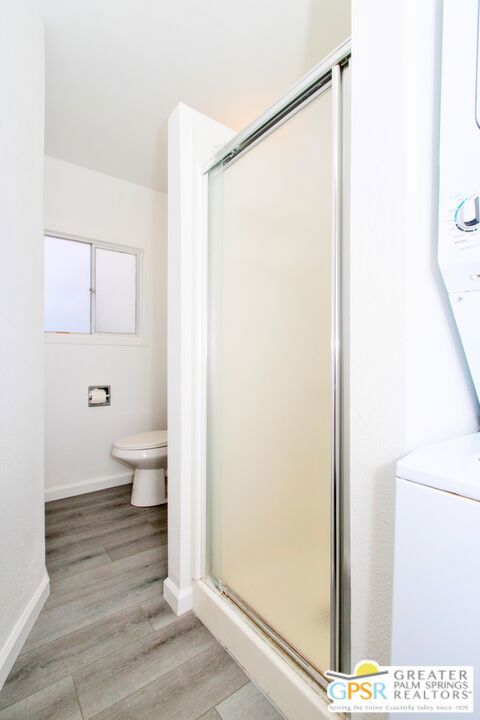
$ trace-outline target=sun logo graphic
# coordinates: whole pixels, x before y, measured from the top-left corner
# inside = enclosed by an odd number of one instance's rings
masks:
[[[375,661],[367,660],[363,660],[355,666],[354,674],[347,674],[328,671],[324,674],[333,681],[329,684],[327,692],[329,698],[333,703],[340,702],[354,702],[361,703],[387,700],[386,685],[382,676],[388,675],[389,671],[381,668]]]

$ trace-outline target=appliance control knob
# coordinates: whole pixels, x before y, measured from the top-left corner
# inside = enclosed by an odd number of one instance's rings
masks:
[[[480,224],[480,200],[478,195],[474,195],[463,200],[457,208],[455,215],[455,224],[461,231],[470,232],[477,230]]]

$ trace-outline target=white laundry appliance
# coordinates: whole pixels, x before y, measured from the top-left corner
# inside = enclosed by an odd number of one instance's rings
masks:
[[[475,686],[480,690],[480,432],[418,449],[397,463],[392,652],[392,665],[474,666]],[[447,718],[453,715],[429,713],[429,717]],[[480,699],[473,716],[480,719]],[[390,718],[409,717],[398,714]]]
[[[394,576],[391,665],[473,665],[477,690],[476,708],[473,714],[458,716],[480,718],[480,432],[418,449],[397,463]],[[438,260],[477,396],[480,397],[480,129],[479,4],[477,0],[444,0],[443,21]],[[428,715],[435,718],[457,717],[443,713]],[[391,718],[409,717],[395,713]]]

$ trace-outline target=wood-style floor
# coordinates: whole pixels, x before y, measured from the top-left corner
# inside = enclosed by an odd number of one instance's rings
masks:
[[[280,715],[248,679],[242,670],[193,614],[176,617],[162,597],[162,587],[167,571],[167,506],[143,509],[129,505],[130,485],[107,490],[48,503],[46,507],[47,566],[51,581],[51,594],[0,694],[0,720],[175,720],[280,720]]]

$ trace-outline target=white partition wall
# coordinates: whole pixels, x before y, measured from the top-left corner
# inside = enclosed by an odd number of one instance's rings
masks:
[[[201,500],[201,484],[202,450],[200,437],[202,394],[201,380],[202,372],[201,349],[203,280],[202,235],[203,226],[202,169],[213,153],[234,135],[233,131],[180,103],[169,118],[168,264],[168,401],[169,463],[168,476],[169,484],[168,575],[164,589],[165,597],[175,611],[180,614],[193,608],[192,582],[202,576],[202,546],[199,540],[203,504]]]

